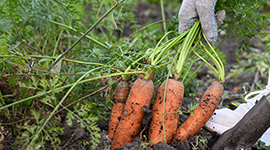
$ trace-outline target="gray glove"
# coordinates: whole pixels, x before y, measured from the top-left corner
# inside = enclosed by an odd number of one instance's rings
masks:
[[[202,29],[208,40],[212,45],[216,42],[218,34],[217,33],[217,28],[222,24],[225,17],[225,12],[224,10],[220,11],[219,10],[215,16],[214,12],[215,14],[215,7],[217,0],[183,0],[183,2],[179,11],[179,33],[183,33],[193,26],[193,25],[199,17],[201,23]]]

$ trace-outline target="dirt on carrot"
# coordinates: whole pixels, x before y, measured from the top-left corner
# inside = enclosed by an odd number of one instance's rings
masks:
[[[165,109],[164,114],[165,112],[164,121],[165,130],[166,142],[170,143],[174,133],[175,133],[177,129],[177,125],[179,117],[179,113],[177,111],[181,106],[184,93],[184,87],[182,83],[178,81],[173,79],[169,79],[167,85],[166,94],[165,105]],[[165,88],[166,84],[166,79],[160,86],[156,95],[152,110],[152,113],[153,117],[151,121],[149,129],[148,134],[149,141],[153,141],[152,142],[149,146],[151,146],[158,143],[159,142],[164,142],[163,121],[162,115],[163,111],[163,104]]]
[[[223,93],[223,85],[218,81],[214,81],[208,88],[200,100],[198,106],[183,124],[178,128],[176,133],[173,139],[174,142],[178,142],[179,143],[186,139],[191,135],[193,135],[197,133],[204,125],[210,118],[213,114],[219,103],[222,95]]]
[[[142,112],[143,106],[150,107],[151,100],[154,93],[154,85],[152,81],[153,80],[146,80],[142,78],[138,78],[134,83],[131,88],[125,107],[121,120],[116,130],[112,143],[111,149],[113,150],[120,147],[121,148],[123,147],[125,143],[131,143],[139,133],[141,128],[142,122],[145,112]]]
[[[112,108],[111,113],[109,124],[108,134],[110,139],[112,139],[114,135],[116,129],[119,123],[122,116],[125,105],[126,100],[127,100],[130,89],[129,83],[125,81],[120,81],[117,85],[113,98],[114,98],[114,104]]]

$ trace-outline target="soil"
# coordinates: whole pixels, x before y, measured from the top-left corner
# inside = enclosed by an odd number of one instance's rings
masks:
[[[201,150],[208,150],[215,142],[219,136],[217,133],[208,131],[203,128],[195,135],[190,137],[179,144],[175,143],[167,144],[163,143],[159,143],[151,147],[147,147],[147,143],[143,142],[142,138],[138,137],[131,143],[126,143],[124,147],[117,150],[137,150],[141,149],[150,150],[194,150],[192,149]],[[74,118],[72,126],[67,125],[65,118],[63,122],[64,132],[60,137],[61,141],[60,147],[64,150],[89,150],[91,145],[91,135],[86,129],[82,129],[79,125]],[[139,4],[136,6],[137,10],[135,13],[136,18],[138,18],[138,23],[142,25],[142,26],[149,20],[155,21],[162,20],[160,7],[146,4]],[[227,62],[226,72],[230,72],[230,70],[237,62],[234,55],[235,49],[244,41],[238,41],[229,38],[221,45],[220,50],[225,53]],[[229,79],[226,81],[225,90],[228,91],[228,95],[234,95],[243,91],[234,91],[233,89],[237,86],[240,90],[243,83],[253,83],[255,72],[250,74],[243,74],[240,80]],[[99,122],[98,125],[101,130],[101,134],[100,143],[96,149],[99,150],[110,150],[111,141],[107,135],[108,127],[108,121],[109,115],[107,118]],[[202,81],[198,87],[198,91],[204,91],[208,87],[211,82],[208,72],[208,68],[202,68],[198,75],[198,80]],[[10,141],[14,141],[15,137],[9,134],[7,134],[3,143],[2,144],[2,149],[7,150],[11,150],[15,149],[12,145]],[[233,109],[236,107],[231,104],[232,101],[237,102],[242,101],[239,95],[237,98],[232,96],[223,100],[222,106],[229,106],[229,108]],[[146,136],[147,126],[150,122],[151,116],[149,110],[144,119],[144,123],[145,131],[141,134]],[[182,106],[187,109],[188,104],[193,103],[197,103],[197,100],[188,98],[184,98]],[[127,27],[131,25],[127,23],[124,32],[126,36],[130,35],[133,31]],[[170,10],[165,9],[166,19],[171,17],[175,14],[169,11]],[[187,119],[190,114],[185,114],[180,116],[179,121],[183,122]],[[44,149],[49,150],[53,149],[50,144],[46,144]],[[221,41],[226,35],[220,35],[218,41]],[[208,141],[206,142],[199,138],[203,137]],[[253,43],[256,43],[256,39],[253,39]],[[1,142],[0,144],[0,150],[1,148]]]

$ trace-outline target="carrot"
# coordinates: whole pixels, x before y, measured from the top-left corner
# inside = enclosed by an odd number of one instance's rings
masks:
[[[179,115],[176,111],[181,107],[184,91],[184,87],[182,83],[178,81],[173,79],[169,79],[167,84],[166,95],[165,105],[165,109],[164,113],[166,113],[164,119],[165,132],[166,140],[167,143],[170,143],[174,133],[176,132]],[[148,135],[149,141],[153,141],[152,142],[149,146],[151,146],[158,143],[159,142],[164,142],[163,123],[162,115],[163,109],[163,104],[164,94],[165,90],[166,80],[160,86],[156,95],[152,110],[152,113],[153,117],[151,121],[150,126],[148,133]]]
[[[177,130],[176,134],[173,139],[174,142],[178,142],[179,143],[186,139],[191,135],[195,135],[204,125],[210,118],[213,114],[219,103],[222,95],[223,93],[223,86],[220,82],[216,81],[212,83],[212,84],[206,91],[201,99],[200,99],[198,107],[192,112],[194,112],[193,116],[192,113],[188,118]]]
[[[112,142],[111,149],[113,150],[116,148],[121,148],[123,147],[125,143],[131,143],[139,133],[142,123],[142,122],[145,112],[142,112],[144,105],[148,107],[150,106],[151,101],[154,91],[154,85],[152,81],[150,80],[146,80],[142,78],[138,78],[134,83],[131,88],[125,107],[121,120],[117,128]]]
[[[153,72],[151,72],[149,76],[149,79],[153,81],[154,81],[154,77],[155,73]],[[144,76],[144,74],[138,74],[137,78],[143,78]]]
[[[115,103],[112,108],[109,124],[108,134],[110,139],[112,139],[114,135],[116,129],[120,121],[120,119],[122,116],[123,111],[124,109],[125,103],[128,97],[128,95],[130,88],[128,82],[124,81],[120,81],[117,85],[114,95],[114,103]]]

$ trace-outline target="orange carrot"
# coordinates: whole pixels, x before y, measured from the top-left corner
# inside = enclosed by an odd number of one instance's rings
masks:
[[[116,129],[120,121],[120,119],[122,116],[123,111],[124,109],[125,103],[128,97],[128,95],[130,88],[128,82],[124,81],[120,81],[117,85],[114,95],[114,104],[112,108],[109,125],[108,134],[110,139],[112,139],[114,135]]]
[[[142,112],[143,107],[144,105],[148,107],[150,106],[151,101],[154,91],[154,85],[152,81],[150,80],[146,80],[142,78],[138,78],[134,83],[131,88],[125,107],[121,120],[117,128],[112,142],[111,149],[113,150],[120,147],[121,148],[123,147],[125,143],[131,143],[139,133],[142,123],[142,122],[145,112]]]
[[[165,108],[165,116],[164,121],[166,140],[167,143],[170,143],[174,133],[176,132],[179,115],[176,111],[181,107],[184,91],[184,87],[182,83],[178,81],[173,79],[169,79],[168,82],[166,91]],[[163,108],[163,104],[164,94],[165,90],[166,80],[160,86],[156,95],[152,110],[152,113],[153,117],[151,121],[150,126],[148,133],[149,142],[150,141],[154,142],[149,145],[150,146],[151,146],[158,143],[159,142],[164,142],[163,121],[162,116]]]
[[[178,128],[176,134],[173,139],[174,142],[178,142],[179,143],[186,139],[191,135],[195,135],[204,125],[210,118],[213,114],[219,103],[222,95],[223,93],[223,86],[220,82],[216,81],[212,83],[212,84],[206,91],[200,100],[199,103],[198,107],[193,111],[194,115],[190,114],[190,115],[186,121]]]
[[[149,79],[153,81],[154,83],[154,77],[155,73],[153,72],[151,72],[150,76],[149,74]],[[144,76],[144,74],[138,74],[137,78],[143,78]]]

